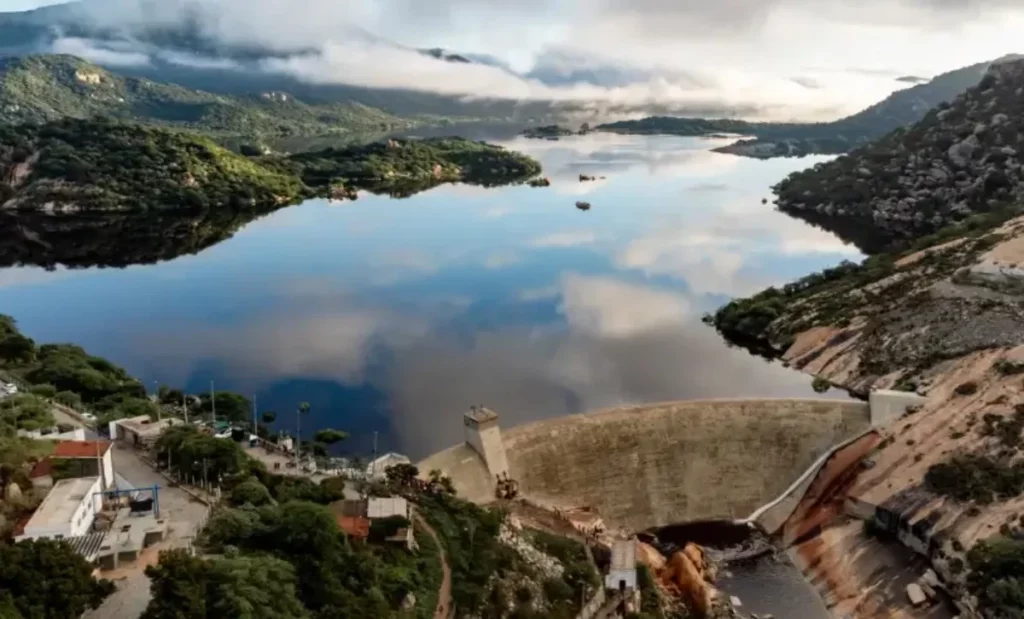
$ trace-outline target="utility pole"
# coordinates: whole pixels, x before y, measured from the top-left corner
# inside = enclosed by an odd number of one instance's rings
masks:
[[[257,409],[257,397],[254,393],[253,400],[253,429],[252,431],[254,435],[258,435]]]
[[[214,382],[212,379],[210,382],[210,394],[212,414],[212,422],[215,427],[216,424],[216,412],[215,407],[214,386]]]
[[[154,380],[154,398],[157,408],[158,422],[162,420],[162,403],[159,396],[159,381]]]
[[[182,403],[185,423],[188,424],[188,405],[187,400],[188,396],[183,393]]]
[[[378,451],[377,443],[378,435],[377,431],[374,431],[373,438],[373,445],[371,466],[371,476],[375,476],[377,472],[376,470],[377,462],[377,449]]]
[[[295,465],[297,469],[299,465],[299,454],[301,447],[301,406],[296,409],[297,431],[296,435],[295,456]]]

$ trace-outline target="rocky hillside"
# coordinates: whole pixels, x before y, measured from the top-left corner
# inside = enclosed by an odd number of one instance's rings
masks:
[[[872,252],[887,246],[900,246],[978,213],[988,213],[1016,203],[1024,180],[1020,154],[1024,145],[1024,60],[994,64],[979,84],[952,101],[929,112],[918,124],[897,131],[835,160],[792,175],[774,188],[778,196],[776,203],[782,211],[816,223]]]
[[[413,125],[413,121],[401,119],[380,110],[357,104],[331,103],[308,104],[285,92],[273,91],[244,96],[221,95],[149,80],[122,76],[75,57],[64,55],[34,55],[0,60],[0,122],[42,122],[64,118],[85,118],[103,116],[157,125],[185,128],[218,134],[253,136],[284,136],[386,131]]]
[[[786,364],[814,376],[815,389],[836,385],[863,396],[876,389],[912,390],[926,397],[922,407],[885,430],[884,439],[850,483],[848,497],[894,514],[899,523],[915,523],[913,534],[924,551],[945,588],[963,607],[981,613],[960,615],[993,619],[1023,616],[1024,589],[1016,578],[1024,569],[1024,425],[1024,268],[1024,216],[996,225],[976,220],[920,241],[917,248],[897,254],[878,254],[861,265],[847,264],[729,304],[709,318],[731,342],[783,360]],[[837,521],[816,540],[819,551],[842,556],[850,528]],[[852,572],[844,586],[854,592],[868,584]]]
[[[925,397],[923,406],[882,430],[884,438],[843,489],[846,504],[876,509],[875,532],[898,533],[901,541],[927,557],[942,587],[956,600],[962,616],[995,619],[1024,616],[1024,590],[1018,577],[1024,570],[1024,403],[1024,219],[1020,190],[1023,180],[1016,154],[1023,145],[1018,130],[1024,119],[1024,62],[994,66],[977,87],[930,114],[921,122],[841,158],[791,177],[779,186],[781,208],[853,238],[876,253],[860,264],[847,263],[730,303],[706,318],[729,341],[813,375],[812,387],[821,392],[835,385],[862,397],[877,389],[912,390]],[[839,557],[850,551],[843,540],[859,534],[838,520],[822,528],[815,541],[818,549]],[[849,573],[843,587],[852,596],[869,585],[863,574]]]

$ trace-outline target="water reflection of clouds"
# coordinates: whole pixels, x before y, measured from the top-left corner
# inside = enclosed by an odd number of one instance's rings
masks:
[[[558,232],[541,236],[528,241],[529,246],[537,248],[566,248],[592,244],[598,240],[598,236],[593,230],[575,230],[573,231]]]
[[[198,326],[150,344],[164,351],[164,362],[188,369],[196,353],[229,367],[233,384],[252,385],[298,378],[332,380],[349,386],[368,383],[384,394],[401,446],[419,456],[457,441],[460,430],[458,415],[469,402],[483,402],[496,408],[510,424],[602,407],[646,401],[728,395],[789,395],[806,393],[807,381],[801,376],[735,350],[724,350],[716,333],[699,323],[689,298],[675,290],[627,281],[617,277],[566,273],[554,286],[519,292],[519,302],[551,304],[557,311],[550,320],[515,322],[494,327],[463,329],[463,336],[453,339],[448,330],[465,316],[473,299],[464,297],[454,304],[443,298],[399,310],[368,299],[345,298],[334,305],[318,303],[311,310],[300,296],[278,313],[260,314],[240,324],[213,329]],[[385,368],[374,362],[383,356],[390,360]],[[169,368],[161,369],[164,376],[180,375]]]
[[[691,138],[662,137],[655,141],[638,139],[634,136],[622,136],[614,134],[595,134],[584,138],[572,137],[554,141],[521,139],[506,145],[541,159],[544,165],[544,174],[554,181],[578,180],[578,175],[582,173],[596,176],[621,174],[633,170],[644,170],[652,176],[701,177],[722,175],[734,168],[741,160],[737,157],[711,152],[713,141],[695,140]],[[579,183],[578,192],[588,192],[587,183]],[[554,188],[561,191],[573,191],[559,183]]]
[[[664,275],[683,279],[696,294],[722,294],[733,296],[748,294],[766,286],[777,283],[781,275],[765,262],[766,257],[798,257],[817,254],[836,255],[836,261],[845,258],[855,258],[861,254],[855,247],[843,243],[832,235],[774,211],[753,201],[740,200],[696,215],[692,213],[661,217],[645,231],[628,242],[614,259],[620,267],[640,270],[649,276]]]

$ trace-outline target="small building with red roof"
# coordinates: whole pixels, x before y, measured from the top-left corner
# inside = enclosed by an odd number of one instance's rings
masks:
[[[40,484],[46,484],[45,478],[50,477],[49,483],[52,487],[54,475],[59,478],[101,477],[101,488],[106,489],[114,485],[114,473],[112,457],[113,452],[111,441],[92,440],[90,441],[60,441],[55,444],[54,450],[48,458],[35,466],[30,474],[31,480],[40,479]]]

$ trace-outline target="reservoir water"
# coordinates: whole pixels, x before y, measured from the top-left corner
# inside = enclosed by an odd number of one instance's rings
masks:
[[[421,456],[461,440],[461,414],[470,404],[487,404],[510,424],[609,406],[685,398],[812,395],[809,377],[730,348],[699,318],[728,300],[860,255],[834,237],[762,205],[774,182],[826,158],[750,160],[709,152],[719,142],[702,139],[595,134],[556,141],[513,139],[503,143],[539,158],[552,182],[551,188],[443,186],[403,200],[365,194],[353,202],[310,201],[247,223],[226,240],[159,254],[177,257],[152,264],[132,264],[140,243],[129,252],[112,244],[98,263],[131,264],[124,268],[45,268],[29,265],[0,269],[0,312],[14,316],[26,333],[40,342],[69,341],[120,364],[146,381],[202,391],[211,385],[257,396],[260,410],[277,410],[280,427],[287,428],[298,401],[312,404],[310,426],[334,426],[353,433],[350,449],[365,449],[377,434],[380,448]],[[84,245],[97,240],[109,228],[98,228],[79,240]],[[159,228],[146,243],[171,243]],[[574,208],[578,199],[592,203],[587,213]],[[579,182],[580,173],[601,177],[594,182]]]

